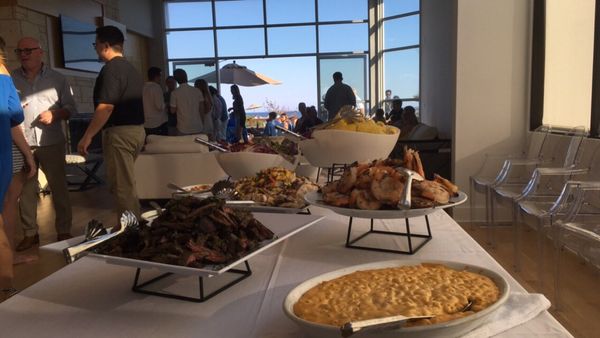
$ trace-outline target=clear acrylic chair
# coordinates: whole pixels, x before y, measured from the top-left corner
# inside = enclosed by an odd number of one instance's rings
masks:
[[[496,202],[501,203],[506,203],[510,206],[511,220],[515,221],[514,205],[533,180],[534,176],[535,170],[541,168],[551,168],[574,169],[578,163],[580,152],[580,146],[585,136],[587,136],[587,130],[582,127],[569,129],[564,135],[552,134],[548,136],[541,156],[543,160],[539,161],[519,160],[508,160],[504,170],[490,187],[489,215],[490,219],[488,230],[489,240],[493,247],[495,243],[494,229],[496,224],[495,215]],[[555,177],[548,181],[553,184],[545,184],[546,190],[544,195],[557,197],[561,192],[562,188],[568,179],[563,177]],[[511,179],[514,177],[520,178],[518,180]]]
[[[518,155],[496,154],[486,154],[483,162],[478,172],[470,177],[470,193],[469,195],[471,224],[475,221],[474,213],[475,209],[476,193],[484,194],[485,198],[485,219],[486,223],[490,224],[489,204],[491,193],[490,187],[494,185],[504,172],[510,161],[528,161],[533,164],[543,162],[543,158],[544,150],[550,146],[545,142],[552,129],[551,126],[543,125],[530,134],[528,146],[525,151]],[[514,177],[510,180],[517,180]]]
[[[539,168],[535,170],[530,182],[523,191],[521,195],[515,198],[513,217],[514,264],[516,269],[520,270],[522,255],[521,225],[525,224],[537,230],[537,256],[540,283],[543,283],[544,246],[545,238],[552,235],[548,230],[556,217],[562,215],[572,201],[572,193],[573,185],[583,181],[600,181],[600,139],[586,139],[582,142],[578,164],[573,168]],[[557,197],[554,193],[557,185],[562,180],[568,180],[560,190],[561,192]],[[593,209],[586,212],[595,212]]]
[[[576,192],[570,207],[563,217],[553,223],[553,230],[555,234],[555,259],[556,261],[554,275],[554,304],[556,309],[560,309],[560,295],[561,287],[560,283],[561,271],[561,253],[565,250],[572,252],[597,269],[600,269],[600,181],[592,182],[580,182],[576,187]],[[597,211],[596,213],[590,213],[590,209]]]

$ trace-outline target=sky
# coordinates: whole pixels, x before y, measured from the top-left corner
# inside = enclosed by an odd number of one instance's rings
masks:
[[[333,82],[331,76],[334,71],[341,71],[344,75],[344,81],[354,88],[361,99],[365,98],[365,57],[344,59],[321,59],[321,80],[317,79],[316,69],[317,57],[287,57],[238,59],[234,56],[255,55],[265,56],[264,29],[253,29],[217,29],[217,41],[221,66],[234,61],[283,83],[279,85],[267,85],[255,87],[241,87],[241,92],[247,107],[251,105],[263,105],[268,100],[287,110],[295,110],[299,101],[317,106],[317,98],[322,95]],[[413,97],[418,95],[419,55],[418,49],[385,53],[385,87],[400,97]],[[319,25],[320,52],[362,52],[368,50],[368,27],[366,22],[340,25]],[[269,55],[305,53],[316,53],[315,26],[273,27],[266,30]],[[212,29],[168,32],[167,38],[168,59],[187,58],[201,59],[214,58],[215,53]],[[262,0],[216,1],[216,27],[224,26],[264,24]],[[211,1],[167,3],[166,8],[167,28],[191,28],[212,27]],[[314,1],[300,0],[266,0],[267,24],[315,22]],[[367,0],[318,0],[319,21],[358,20],[368,19]],[[386,49],[419,44],[419,16],[405,17],[384,22],[384,36]],[[384,0],[384,17],[418,10],[419,0]],[[186,70],[190,79],[215,70],[214,65],[205,66],[200,61],[195,65],[177,66]],[[231,104],[229,85],[222,84],[222,96]],[[320,80],[322,93],[317,93],[317,84]],[[174,62],[169,62],[171,70]]]

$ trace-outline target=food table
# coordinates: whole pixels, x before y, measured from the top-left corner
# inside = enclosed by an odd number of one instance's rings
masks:
[[[284,242],[250,259],[253,275],[209,301],[200,304],[133,293],[130,289],[135,268],[107,264],[96,259],[87,257],[67,266],[8,300],[0,305],[0,324],[3,334],[12,337],[166,337],[302,337],[302,331],[282,312],[282,302],[288,292],[300,283],[317,275],[351,265],[396,259],[451,260],[484,266],[507,277],[513,292],[526,292],[523,288],[452,219],[443,211],[437,211],[429,216],[433,239],[416,254],[411,256],[350,249],[344,247],[348,218],[324,209],[311,207],[312,215],[324,215],[326,218]],[[572,336],[545,310],[533,320],[504,332],[498,337],[567,337]],[[193,289],[195,279],[187,277],[181,277],[163,286],[174,292]],[[395,238],[371,236],[368,240],[375,244],[404,246],[406,242]],[[404,220],[375,220],[375,226],[390,230],[403,225]],[[413,223],[415,232],[426,231],[424,218],[416,218]],[[368,219],[355,219],[356,232],[368,228]],[[277,215],[284,223],[287,215]]]

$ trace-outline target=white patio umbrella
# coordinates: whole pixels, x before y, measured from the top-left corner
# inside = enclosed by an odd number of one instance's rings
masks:
[[[263,74],[257,73],[244,66],[236,64],[235,62],[223,66],[220,70],[220,82],[228,84],[236,84],[240,86],[257,86],[267,84],[277,85],[282,83]],[[199,79],[203,79],[210,83],[217,83],[217,72],[213,71],[202,76],[194,78],[189,82],[193,82]]]

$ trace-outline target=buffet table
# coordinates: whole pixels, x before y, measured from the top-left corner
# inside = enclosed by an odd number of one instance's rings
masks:
[[[348,219],[321,208],[310,207],[313,214],[327,216],[323,220],[282,243],[249,260],[254,274],[240,283],[204,303],[195,303],[134,293],[130,290],[135,268],[107,264],[102,261],[87,257],[67,266],[8,300],[0,305],[0,325],[2,336],[21,337],[257,337],[302,337],[302,331],[282,312],[282,302],[288,292],[300,283],[317,275],[351,265],[396,259],[451,260],[484,266],[507,277],[513,293],[526,291],[452,219],[443,211],[439,210],[429,216],[433,239],[416,254],[411,256],[344,248]],[[547,311],[530,321],[505,332],[497,337],[567,337],[571,336]],[[189,276],[165,281],[164,290],[183,292],[197,289],[197,281]],[[367,240],[376,245],[403,247],[405,241],[401,238],[370,236]],[[377,220],[374,225],[391,231],[404,224],[404,220]],[[425,223],[423,217],[410,220],[415,232],[425,232]],[[368,227],[368,219],[355,219],[355,231],[360,232]],[[146,271],[147,277],[157,273]],[[280,215],[283,224],[286,215]]]

